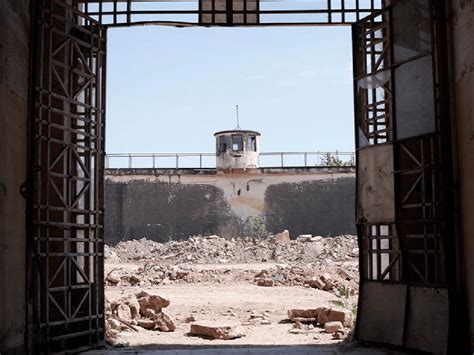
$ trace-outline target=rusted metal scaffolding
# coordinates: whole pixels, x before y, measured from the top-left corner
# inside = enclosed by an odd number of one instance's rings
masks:
[[[316,0],[301,2],[286,0],[196,0],[183,1],[163,0],[145,2],[133,0],[74,0],[78,4],[83,4],[83,11],[100,22],[112,27],[148,24],[155,24],[179,26],[191,26],[195,25],[208,26],[253,26],[318,25],[345,25],[354,23],[382,7],[383,0]]]
[[[33,259],[31,263],[31,316],[32,352],[50,352],[86,345],[98,344],[103,338],[103,201],[105,89],[105,28],[72,7],[59,0],[42,0],[37,2],[39,6],[36,27],[36,55],[40,58],[35,69],[35,98],[32,141],[32,166],[34,177],[34,192],[32,198],[31,250]]]

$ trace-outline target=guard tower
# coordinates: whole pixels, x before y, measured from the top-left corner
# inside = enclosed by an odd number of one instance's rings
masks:
[[[260,132],[249,130],[244,130],[237,128],[234,130],[220,131],[215,133],[216,141],[216,166],[218,171],[223,171],[242,170],[259,168],[259,142]]]

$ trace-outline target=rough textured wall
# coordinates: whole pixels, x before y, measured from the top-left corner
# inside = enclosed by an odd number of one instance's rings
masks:
[[[455,104],[454,110],[457,129],[457,137],[459,185],[459,194],[463,242],[465,269],[464,273],[468,287],[471,339],[471,343],[474,348],[474,217],[474,108],[474,0],[452,0],[451,5],[452,37],[453,53]]]
[[[285,183],[269,186],[265,195],[265,211],[268,231],[276,232],[287,228],[292,236],[308,233],[326,236],[327,235],[355,234],[355,178],[340,178],[335,180],[329,180],[307,181],[299,183]]]
[[[219,225],[231,224],[235,218],[231,212],[224,198],[223,191],[211,185],[193,184],[186,185],[178,183],[150,182],[140,180],[127,183],[117,183],[107,182],[105,186],[106,200],[105,232],[107,244],[116,244],[119,240],[136,239],[144,237],[158,241],[187,238],[191,235],[217,233]]]
[[[21,184],[26,180],[28,89],[29,37],[30,16],[29,7],[30,0],[2,0],[0,4],[0,161],[0,353],[13,352],[23,353],[25,317],[25,256],[26,252],[25,219],[25,201],[19,192]]]
[[[224,174],[192,172],[158,171],[127,171],[123,170],[108,174],[106,180],[105,238],[107,243],[114,244],[121,240],[144,237],[161,241],[184,238],[197,234],[218,234],[224,236],[258,235],[266,231],[276,233],[288,228],[293,237],[303,233],[308,233],[325,235],[332,234],[355,233],[354,209],[355,193],[355,180],[353,172],[346,173],[310,172],[306,171],[264,172],[253,174]]]

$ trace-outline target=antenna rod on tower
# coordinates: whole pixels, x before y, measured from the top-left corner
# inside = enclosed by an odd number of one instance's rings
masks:
[[[239,120],[239,111],[238,107],[240,106],[236,105],[236,111],[237,125],[236,129],[240,129]]]

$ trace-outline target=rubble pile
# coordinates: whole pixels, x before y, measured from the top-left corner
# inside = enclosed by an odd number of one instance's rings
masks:
[[[313,262],[318,261],[329,264],[333,262],[355,260],[358,255],[357,241],[355,236],[347,235],[343,236],[329,237],[302,235],[294,240],[290,239],[289,232],[285,231],[276,235],[272,235],[264,239],[249,238],[227,239],[215,235],[209,236],[193,236],[186,240],[161,243],[145,239],[126,241],[120,242],[114,247],[105,246],[105,257],[111,261],[124,262],[144,260],[153,260],[171,263],[189,263],[198,264],[221,263],[278,262]]]
[[[106,331],[109,339],[113,339],[117,337],[119,331],[131,331],[138,332],[137,326],[149,330],[157,330],[165,332],[173,332],[176,328],[175,322],[171,318],[163,309],[169,306],[170,302],[166,299],[154,294],[150,294],[144,291],[140,291],[134,296],[129,296],[121,299],[115,302],[109,302],[106,300],[105,308],[106,324]]]
[[[255,275],[255,282],[260,286],[267,286],[267,287],[280,285],[291,286],[308,286],[326,291],[336,292],[342,296],[351,296],[356,294],[358,289],[358,273],[357,266],[346,266],[343,268],[337,266],[325,267],[315,264],[306,264],[304,265],[278,265],[272,268],[263,270]]]
[[[314,237],[310,235],[303,235],[294,240],[290,240],[288,231],[285,231],[264,240],[246,238],[239,240],[228,240],[216,236],[200,237],[193,237],[186,241],[178,242],[158,243],[145,239],[119,243],[115,248],[107,248],[106,255],[107,262],[120,261],[137,265],[135,269],[116,267],[106,274],[106,285],[111,286],[153,286],[180,283],[197,283],[206,282],[229,283],[240,281],[251,282],[263,287],[284,286],[303,286],[316,288],[348,297],[356,294],[358,289],[358,271],[356,238],[352,236],[342,236],[330,238]],[[251,265],[258,260],[266,260],[271,264],[261,271]],[[228,266],[202,268],[202,263],[215,264],[224,263],[224,259]],[[233,268],[232,264],[250,264],[242,268]],[[284,263],[274,263],[278,260],[284,260]],[[313,262],[306,262],[309,258]]]

